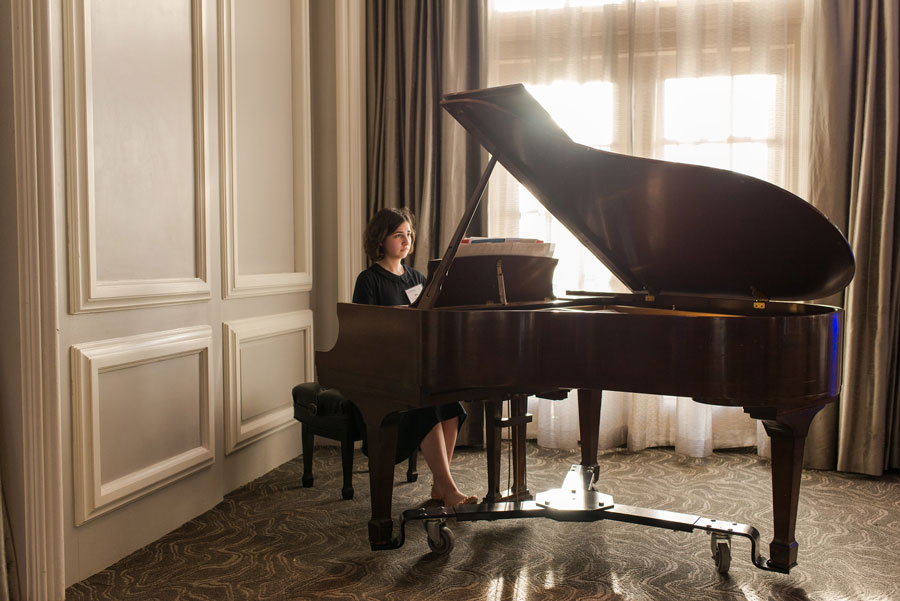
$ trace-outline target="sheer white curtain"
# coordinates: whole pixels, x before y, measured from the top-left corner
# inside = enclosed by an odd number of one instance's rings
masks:
[[[523,82],[576,142],[615,152],[719,167],[747,173],[792,190],[797,187],[799,73],[803,0],[491,0],[488,21],[488,85]],[[632,450],[672,444],[679,453],[701,457],[718,448],[758,445],[762,453],[769,451],[766,433],[740,409],[703,405],[685,398],[604,391],[600,438],[600,449],[626,445]],[[560,263],[554,283],[558,293],[567,290],[626,291],[624,287],[514,180],[504,172],[493,177],[489,193],[489,233],[493,236],[533,237],[555,242]],[[577,444],[577,406],[573,396],[567,403],[531,399],[531,410],[537,416],[530,432],[544,446],[573,449]]]

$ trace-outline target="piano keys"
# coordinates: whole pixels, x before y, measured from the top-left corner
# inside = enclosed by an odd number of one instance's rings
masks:
[[[443,519],[514,519],[535,517],[587,521],[610,519],[688,531],[699,529],[711,532],[720,572],[728,569],[731,535],[750,538],[752,563],[762,569],[787,573],[797,562],[798,549],[795,534],[804,443],[812,417],[840,394],[841,381],[842,311],[837,308],[800,301],[823,298],[842,290],[853,277],[854,259],[844,236],[814,207],[779,187],[730,171],[624,156],[572,143],[521,84],[449,95],[442,105],[491,153],[492,159],[441,261],[430,266],[428,283],[415,307],[388,307],[338,303],[339,337],[333,349],[316,354],[319,381],[355,400],[367,424],[371,502],[369,537],[374,550],[403,545],[405,522],[424,519],[432,548],[446,553],[453,544]],[[617,505],[612,496],[600,492],[602,467],[597,465],[597,443],[602,389],[692,397],[701,403],[740,407],[763,423],[772,443],[773,536],[767,558],[761,555],[754,527],[690,515]],[[534,500],[497,501],[493,498],[475,507],[411,509],[403,513],[399,538],[395,537],[391,508],[393,461],[399,416],[407,409],[455,400],[486,400],[578,388],[582,462],[568,471],[563,488],[538,494]],[[633,292],[626,294],[578,293],[555,299],[545,286],[555,264],[504,269],[505,303],[490,258],[480,266],[456,253],[495,163],[499,161]],[[389,332],[397,347],[389,359],[377,350]],[[536,272],[542,273],[521,286],[510,301],[510,290]]]

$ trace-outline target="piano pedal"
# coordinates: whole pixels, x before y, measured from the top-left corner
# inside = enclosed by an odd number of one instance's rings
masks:
[[[445,555],[450,553],[454,545],[454,534],[446,525],[446,521],[442,519],[427,519],[424,523],[429,549],[434,553],[438,555]]]
[[[500,493],[498,501],[501,502],[509,502],[533,500],[535,496],[527,489],[517,490],[513,488],[510,488]]]

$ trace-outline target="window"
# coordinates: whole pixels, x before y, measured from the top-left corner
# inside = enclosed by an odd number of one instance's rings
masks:
[[[664,82],[663,107],[664,116],[661,155],[664,160],[704,165],[741,172],[762,179],[768,179],[771,173],[777,170],[776,157],[780,157],[783,140],[775,135],[776,76],[772,74],[747,75],[668,79]]]

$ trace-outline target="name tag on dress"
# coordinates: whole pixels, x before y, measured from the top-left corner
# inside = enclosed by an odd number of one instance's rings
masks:
[[[423,284],[419,284],[410,288],[405,291],[409,299],[410,304],[416,301],[419,296],[423,290]]]

